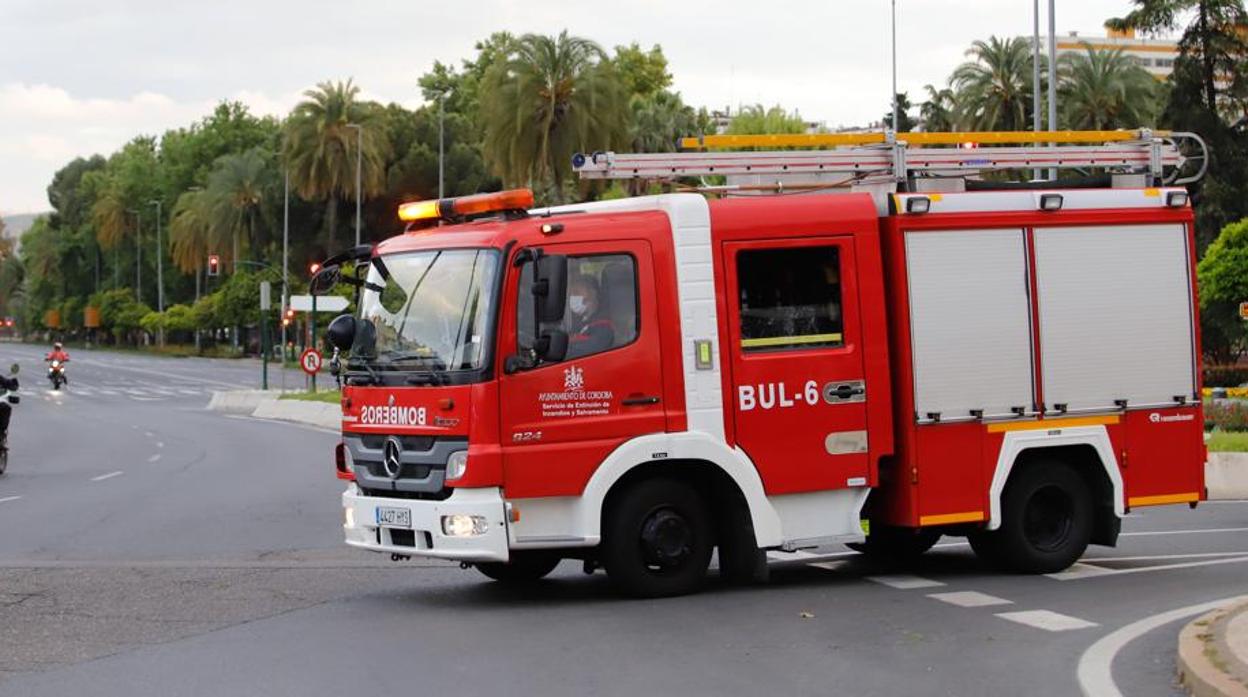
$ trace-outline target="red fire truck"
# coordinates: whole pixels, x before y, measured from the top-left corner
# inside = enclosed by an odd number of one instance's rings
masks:
[[[835,149],[726,152],[699,138],[697,152],[656,155],[596,154],[574,162],[585,178],[729,177],[704,192],[667,194],[538,209],[525,189],[406,204],[399,211],[409,230],[326,261],[315,287],[347,280],[360,287],[358,314],[336,318],[327,334],[341,353],[343,432],[337,455],[347,544],[402,559],[418,556],[460,561],[499,581],[522,582],[545,576],[562,559],[583,559],[587,571],[601,566],[624,593],[646,596],[685,594],[702,585],[716,549],[720,574],[735,582],[765,579],[767,550],[794,551],[843,541],[882,558],[903,559],[926,551],[942,535],[967,536],[976,554],[1003,569],[1044,574],[1068,567],[1092,544],[1115,545],[1123,514],[1140,506],[1197,502],[1205,498],[1192,213],[1179,171],[1194,164],[1174,134],[1100,132],[1088,134],[876,134],[824,141],[730,140],[726,145],[835,145]],[[997,184],[971,173],[1049,166],[1100,172],[1094,180]],[[1034,139],[1076,143],[1047,148]],[[970,140],[988,147],[946,147]]]

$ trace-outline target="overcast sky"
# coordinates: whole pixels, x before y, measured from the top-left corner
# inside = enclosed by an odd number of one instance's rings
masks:
[[[45,190],[53,173],[76,155],[107,154],[136,135],[158,133],[198,120],[223,98],[243,101],[256,113],[283,114],[298,101],[301,91],[322,80],[354,77],[369,98],[414,106],[421,103],[415,80],[437,60],[456,62],[471,55],[474,41],[496,31],[556,33],[565,28],[609,48],[631,42],[662,45],[679,90],[689,104],[718,108],[745,103],[779,104],[830,126],[866,124],[881,117],[889,103],[889,0],[741,2],[672,1],[437,0],[325,2],[321,0],[184,2],[176,1],[0,0],[0,213],[47,210]],[[973,39],[1031,33],[1031,0],[898,0],[899,86],[919,102],[923,84],[944,81]],[[1129,0],[1057,0],[1058,33],[1103,34],[1102,21],[1128,11]]]

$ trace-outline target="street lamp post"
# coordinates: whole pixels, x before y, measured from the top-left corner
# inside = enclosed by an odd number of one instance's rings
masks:
[[[438,199],[444,198],[444,103],[446,92],[439,93],[439,139],[438,162]]]
[[[355,246],[359,246],[361,242],[361,226],[362,192],[362,125],[356,124],[347,124],[347,128],[356,129],[357,135],[356,200]]]
[[[1049,0],[1048,15],[1048,75],[1049,79],[1048,90],[1048,126],[1051,131],[1057,130],[1057,102],[1056,87],[1057,79],[1056,64],[1055,13],[1055,0]],[[1049,180],[1057,181],[1057,168],[1049,168]],[[1051,147],[1056,147],[1056,143],[1050,143]]]
[[[136,288],[135,286],[136,300],[142,302],[141,293],[141,214],[140,210],[130,209],[127,211],[134,215],[136,220]]]
[[[898,131],[899,119],[898,113],[897,82],[896,47],[896,0],[892,0],[891,4],[892,26],[891,34],[892,52],[892,103],[893,107],[892,112],[892,129],[895,135]]]
[[[289,169],[286,167],[284,175],[283,241],[282,273],[281,310],[283,315],[289,304],[288,269],[289,231],[289,203],[290,181]],[[282,365],[281,369],[282,381],[282,392],[285,392],[285,367],[287,339],[286,324],[283,320],[281,331],[281,347]]]
[[[1038,132],[1042,130],[1041,115],[1041,75],[1039,62],[1040,58],[1040,0],[1033,0],[1033,44],[1032,48],[1033,64],[1033,131]],[[1042,175],[1042,170],[1038,168],[1033,171],[1033,179],[1039,180]]]
[[[157,287],[158,312],[164,312],[163,279],[163,266],[161,233],[162,203],[159,199],[148,202],[156,207],[156,248],[157,270]]]

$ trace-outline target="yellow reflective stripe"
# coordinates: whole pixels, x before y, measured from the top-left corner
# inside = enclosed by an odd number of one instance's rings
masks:
[[[1138,140],[1141,132],[1116,130],[1086,131],[1062,130],[1037,132],[1027,131],[974,131],[941,133],[915,132],[897,133],[897,140],[913,145],[956,145],[970,142],[984,144],[1096,143]],[[885,134],[881,132],[859,133],[728,135],[712,135],[682,138],[679,145],[683,149],[763,147],[828,147],[876,144],[885,142]],[[1151,133],[1155,137],[1169,136],[1170,131],[1158,130]]]
[[[970,511],[965,512],[924,516],[920,516],[920,526],[925,526],[984,521],[985,516],[983,511]]]
[[[785,337],[786,336],[745,339],[741,339],[741,346],[745,348],[765,347],[838,342],[842,340],[843,335],[839,333],[825,334]]]
[[[1020,422],[1001,422],[986,424],[987,431],[991,433],[1032,430],[1057,429],[1087,426],[1117,424],[1121,421],[1119,415],[1110,415],[1106,416],[1096,416],[1050,419]]]
[[[1194,492],[1176,494],[1133,497],[1128,498],[1128,505],[1133,507],[1138,506],[1160,505],[1180,503],[1187,503],[1199,501],[1199,493]]]

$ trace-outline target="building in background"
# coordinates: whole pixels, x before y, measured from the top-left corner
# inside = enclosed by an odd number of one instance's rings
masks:
[[[1108,30],[1108,36],[1082,36],[1077,32],[1070,32],[1065,36],[1058,36],[1056,43],[1058,56],[1068,53],[1085,51],[1088,46],[1098,50],[1112,50],[1121,49],[1139,65],[1159,80],[1165,80],[1171,73],[1179,53],[1177,40],[1161,38],[1138,38],[1133,30],[1121,31]],[[1042,49],[1047,46],[1047,37],[1041,36]]]

